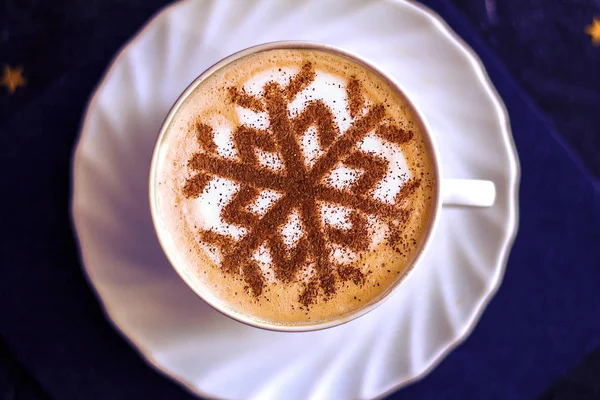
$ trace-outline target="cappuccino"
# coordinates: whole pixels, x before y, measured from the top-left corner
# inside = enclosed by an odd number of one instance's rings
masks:
[[[164,246],[174,249],[169,256],[188,283],[208,301],[254,320],[282,326],[305,325],[344,318],[379,300],[405,276],[421,247],[434,216],[436,179],[433,156],[414,111],[400,92],[382,76],[348,57],[321,49],[277,49],[258,52],[233,61],[206,77],[174,112],[158,149],[154,182],[155,222]]]

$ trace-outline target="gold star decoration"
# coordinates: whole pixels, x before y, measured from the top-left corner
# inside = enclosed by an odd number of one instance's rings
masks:
[[[13,69],[10,66],[6,65],[4,67],[4,72],[0,81],[0,85],[5,86],[10,93],[14,93],[17,87],[21,86],[25,86],[26,82],[22,75],[23,71],[23,67],[17,67]]]
[[[591,36],[592,40],[592,42],[595,46],[600,45],[600,19],[594,17],[592,25],[588,25],[586,28],[586,33]]]

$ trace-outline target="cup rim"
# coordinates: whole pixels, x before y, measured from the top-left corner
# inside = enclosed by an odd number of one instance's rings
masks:
[[[151,215],[155,232],[162,249],[172,267],[192,291],[203,301],[224,315],[247,325],[266,330],[282,332],[305,332],[323,330],[344,324],[363,316],[376,308],[396,293],[417,265],[428,248],[439,221],[438,217],[441,206],[441,188],[442,176],[438,150],[430,129],[420,110],[410,99],[399,83],[391,76],[360,56],[335,46],[310,41],[286,40],[269,42],[249,47],[236,52],[218,61],[195,78],[181,94],[170,109],[162,124],[154,146],[149,175],[149,198]],[[217,301],[207,297],[186,275],[181,267],[174,260],[175,249],[169,249],[164,240],[167,233],[165,229],[159,229],[156,196],[156,174],[158,169],[159,153],[172,120],[181,106],[203,81],[217,71],[237,60],[261,52],[281,49],[305,49],[329,52],[350,60],[373,72],[390,85],[403,99],[412,112],[415,121],[421,129],[425,144],[431,156],[432,169],[435,180],[434,198],[429,223],[423,235],[423,242],[417,251],[411,262],[393,284],[365,305],[345,315],[320,322],[296,324],[279,324],[259,319],[227,307],[225,300]]]

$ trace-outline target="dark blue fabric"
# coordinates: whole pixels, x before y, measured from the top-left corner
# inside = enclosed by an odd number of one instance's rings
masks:
[[[596,400],[600,399],[600,383],[598,378],[600,374],[600,347],[586,356],[583,361],[570,370],[568,374],[557,381],[549,388],[544,393],[538,400],[567,400],[571,399],[584,400]]]
[[[107,321],[83,276],[69,217],[70,159],[85,103],[114,53],[163,2],[156,0],[138,0],[95,2],[69,0],[51,2],[7,0],[0,18],[0,61],[24,65],[29,84],[12,96],[0,95],[0,167],[2,171],[0,242],[2,269],[0,280],[0,332],[16,358],[28,370],[50,397],[58,399],[83,399],[192,398],[183,389],[151,370]],[[577,153],[565,147],[565,141],[509,73],[506,66],[521,80],[520,68],[509,54],[510,44],[486,43],[452,4],[442,0],[426,0],[479,54],[510,113],[512,129],[521,160],[520,227],[503,284],[471,336],[442,362],[429,376],[390,397],[408,399],[529,399],[543,393],[549,385],[600,344],[600,248],[600,196],[594,187],[595,178],[587,172]],[[584,132],[599,132],[592,124],[599,117],[587,112]],[[458,0],[476,22],[480,17],[474,7]],[[583,146],[590,154],[596,142],[592,139]],[[583,33],[579,49],[589,39]],[[588,95],[598,101],[598,91]],[[580,98],[576,93],[573,100],[577,105]],[[576,62],[574,57],[561,63]],[[594,62],[596,55],[586,56]]]
[[[596,179],[600,179],[600,117],[599,113],[600,77],[600,48],[591,44],[591,39],[585,32],[585,27],[591,24],[594,16],[600,18],[600,0],[452,0],[466,14],[475,28],[500,58],[517,82],[531,95],[546,114],[551,117],[559,132],[573,148]]]

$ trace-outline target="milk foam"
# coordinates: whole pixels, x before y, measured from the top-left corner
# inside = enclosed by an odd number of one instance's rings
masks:
[[[185,209],[188,224],[203,229],[210,229],[222,234],[230,235],[238,240],[246,234],[246,229],[223,221],[220,217],[223,209],[239,189],[239,185],[223,178],[216,177],[200,197],[191,201],[189,207]],[[315,80],[295,97],[288,107],[291,118],[298,116],[310,101],[321,100],[332,110],[336,123],[340,129],[340,135],[344,135],[354,119],[349,114],[345,79],[317,69]],[[394,204],[394,199],[400,190],[403,182],[412,176],[400,146],[386,142],[371,132],[357,146],[366,153],[373,154],[390,161],[388,172],[373,192],[373,197],[389,204]],[[244,85],[245,92],[262,98],[264,85],[269,82],[276,82],[283,86],[288,84],[299,68],[274,68],[262,72],[251,78]],[[216,134],[215,138],[219,155],[232,160],[238,160],[233,143],[234,125],[217,117],[210,122]],[[349,189],[364,172],[359,169],[348,168],[340,163],[322,180],[332,187],[340,190]],[[339,205],[326,204],[321,207],[324,225],[345,229],[349,229],[351,225],[347,218],[349,210]],[[324,152],[319,145],[315,127],[310,127],[300,140],[301,146],[309,168]],[[244,125],[259,129],[269,129],[269,119],[266,112],[257,112],[238,106],[234,106],[239,121]],[[274,191],[263,190],[260,197],[247,208],[261,216],[283,195]],[[261,165],[276,171],[281,171],[283,167],[279,154],[257,151]],[[298,219],[296,223],[286,225],[286,238],[294,237],[298,238],[304,233]],[[264,264],[264,269],[269,269],[267,250],[259,249],[254,256]],[[334,254],[339,260],[355,259],[339,249]],[[213,255],[214,262],[220,262],[220,257]]]
[[[432,202],[431,160],[420,130],[397,92],[374,74],[342,57],[318,51],[296,50],[277,50],[249,57],[207,79],[182,107],[169,130],[159,175],[162,217],[180,252],[180,262],[197,271],[194,279],[233,309],[276,323],[292,324],[332,318],[363,306],[383,293],[405,273],[425,231]],[[263,130],[269,128],[269,118],[266,112],[258,112],[233,104],[228,104],[222,88],[234,86],[244,88],[246,93],[261,98],[267,82],[276,82],[285,87],[307,59],[315,66],[315,79],[287,105],[290,119],[299,115],[310,101],[322,100],[331,110],[342,137],[356,120],[349,115],[346,87],[349,77],[358,76],[364,86],[365,102],[361,115],[365,115],[372,104],[386,104],[386,120],[414,130],[414,138],[410,143],[399,145],[382,139],[372,129],[354,148],[389,161],[389,165],[385,175],[370,193],[372,198],[388,205],[397,206],[395,199],[405,182],[414,176],[424,181],[415,198],[405,205],[413,211],[406,225],[406,235],[414,240],[415,245],[400,255],[392,250],[386,242],[387,225],[372,215],[367,216],[370,241],[368,250],[362,254],[337,244],[331,244],[331,256],[335,264],[361,267],[367,278],[363,285],[344,284],[334,297],[312,306],[310,312],[298,311],[298,292],[314,275],[314,266],[311,262],[304,266],[296,283],[283,284],[275,278],[270,250],[263,243],[251,255],[258,264],[269,286],[262,299],[254,299],[244,289],[244,282],[237,277],[224,274],[220,269],[223,258],[218,249],[198,239],[197,231],[210,230],[240,240],[248,234],[248,228],[227,223],[222,218],[222,211],[240,189],[241,184],[221,177],[214,177],[198,198],[188,199],[181,197],[181,188],[192,172],[187,168],[187,162],[194,153],[200,151],[190,127],[197,118],[212,127],[218,155],[225,159],[239,161],[232,134],[239,124]],[[365,172],[339,163],[320,180],[326,187],[348,191]],[[353,228],[349,216],[352,209],[323,201],[320,205],[320,217],[324,226],[345,230]],[[326,151],[319,144],[316,128],[312,125],[298,140],[309,170]],[[293,209],[281,230],[285,246],[290,249],[295,247],[306,233],[297,209]],[[274,190],[261,189],[258,199],[245,208],[261,217],[285,195]],[[261,166],[282,174],[285,167],[279,154],[256,150]]]

